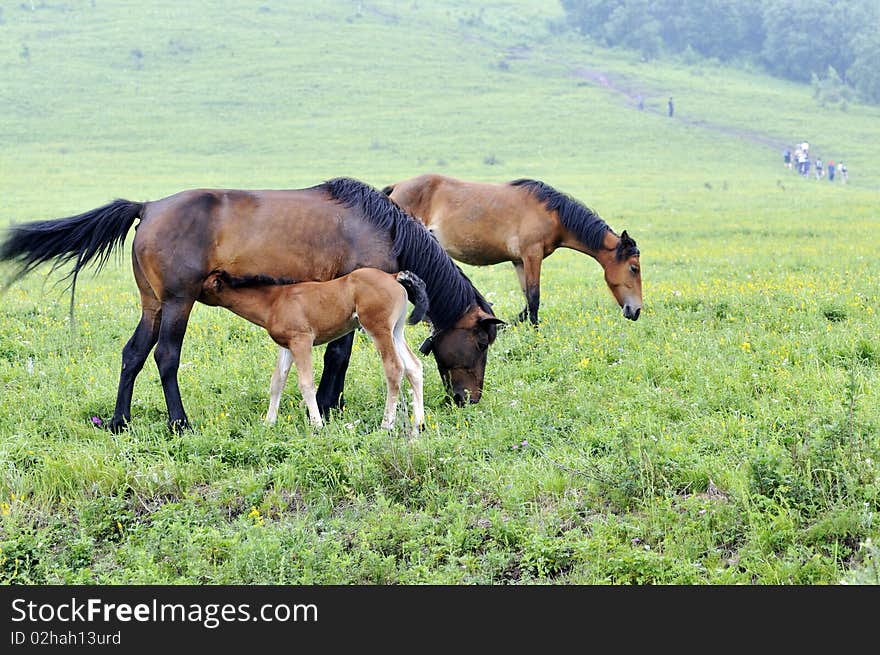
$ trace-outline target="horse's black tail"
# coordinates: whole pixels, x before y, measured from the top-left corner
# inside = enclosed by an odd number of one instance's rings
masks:
[[[12,284],[44,263],[53,261],[51,272],[75,260],[73,268],[64,278],[71,278],[71,313],[77,276],[81,269],[93,262],[96,274],[103,267],[113,249],[123,244],[127,233],[136,219],[141,216],[144,204],[118,199],[102,207],[70,217],[12,225],[0,245],[0,261],[15,261],[20,267],[5,286]]]
[[[381,189],[381,193],[387,196],[390,196],[394,189],[394,185],[390,185],[386,186]]]
[[[415,306],[408,319],[409,324],[415,324],[424,319],[429,307],[429,300],[425,284],[418,276],[409,271],[402,271],[397,274],[397,281],[405,288],[409,301]]]

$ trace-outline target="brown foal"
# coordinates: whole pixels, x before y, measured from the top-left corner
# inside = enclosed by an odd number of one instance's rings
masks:
[[[360,325],[372,339],[382,359],[387,387],[387,394],[382,427],[390,430],[394,424],[402,377],[406,377],[412,389],[413,434],[417,435],[422,428],[424,418],[422,365],[405,341],[403,333],[408,298],[414,303],[414,309],[409,319],[410,324],[418,323],[426,313],[428,300],[424,283],[408,270],[393,275],[374,268],[361,268],[341,277],[322,282],[287,283],[262,276],[239,278],[222,271],[213,271],[203,284],[203,292],[218,304],[264,328],[280,348],[270,387],[270,400],[266,420],[270,425],[276,422],[280,399],[292,362],[296,365],[299,385],[312,424],[319,427],[324,424],[317,404],[312,359],[312,346],[330,342],[353,331]]]

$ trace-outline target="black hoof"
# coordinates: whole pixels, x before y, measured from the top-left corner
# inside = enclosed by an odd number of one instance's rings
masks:
[[[331,412],[333,411],[340,412],[344,407],[344,398],[342,394],[339,397],[337,404],[333,405],[324,405],[319,403],[319,412],[322,419],[326,422],[331,418]]]
[[[181,419],[177,419],[168,422],[168,426],[170,431],[175,434],[180,434],[184,432],[192,429],[188,419],[185,417]]]
[[[129,419],[125,418],[121,418],[113,417],[107,425],[107,429],[114,434],[118,434],[122,432],[128,428],[129,423]]]
[[[522,323],[528,320],[533,327],[538,327],[539,322],[538,318],[532,319],[529,314],[528,309],[525,309],[519,313],[514,320],[513,323],[516,324]]]

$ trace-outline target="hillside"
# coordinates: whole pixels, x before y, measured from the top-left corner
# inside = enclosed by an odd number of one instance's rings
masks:
[[[17,191],[16,205],[29,204],[28,180],[40,177],[40,196],[50,199],[59,188],[76,204],[94,205],[95,194],[153,197],[187,186],[299,186],[344,173],[378,184],[427,169],[494,179],[551,173],[562,187],[586,188],[585,178],[610,182],[596,185],[604,206],[604,188],[677,168],[685,155],[692,175],[769,176],[755,167],[778,163],[780,145],[806,139],[826,158],[847,159],[855,181],[877,187],[872,144],[878,143],[880,109],[852,106],[849,111],[823,110],[812,101],[809,88],[716,68],[641,64],[634,55],[591,48],[575,35],[551,29],[562,17],[560,8],[546,14],[544,2],[472,5],[468,3],[269,3],[249,8],[236,3],[206,3],[201,12],[181,3],[158,3],[148,10],[133,2],[25,4],[5,8],[2,48],[4,122],[3,193]],[[677,121],[663,121],[667,96],[677,100]],[[633,98],[643,94],[648,112],[637,113]]]

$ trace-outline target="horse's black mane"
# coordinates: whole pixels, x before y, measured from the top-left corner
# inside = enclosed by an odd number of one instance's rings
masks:
[[[425,227],[402,209],[396,203],[376,189],[358,180],[350,178],[335,178],[318,185],[334,199],[346,206],[358,208],[366,220],[392,237],[392,254],[397,260],[399,270],[410,270],[425,282],[429,300],[428,316],[435,330],[440,331],[450,328],[475,302],[490,315],[494,316],[491,306]],[[490,339],[494,339],[494,324],[490,328]]]
[[[595,212],[570,196],[541,181],[524,178],[510,182],[510,186],[519,186],[525,188],[551,211],[556,210],[561,223],[574,234],[576,238],[588,248],[592,250],[599,250],[603,248],[605,234],[612,229]]]

